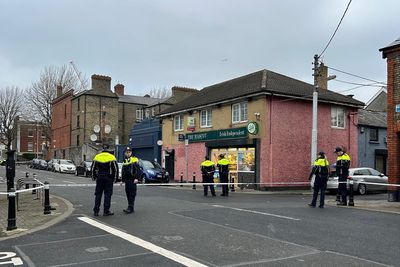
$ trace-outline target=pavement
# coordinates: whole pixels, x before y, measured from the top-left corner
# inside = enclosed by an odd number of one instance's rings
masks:
[[[56,209],[51,210],[51,214],[44,215],[43,197],[39,194],[34,194],[30,191],[19,193],[18,202],[18,211],[16,211],[16,223],[17,229],[7,231],[8,219],[8,200],[6,195],[0,195],[0,241],[7,239],[16,237],[44,229],[60,222],[71,215],[74,210],[73,205],[67,200],[54,195],[50,195],[50,203],[51,207]],[[338,206],[338,208],[361,209],[379,212],[386,212],[400,215],[400,202],[389,202],[386,200],[359,200],[355,199],[353,207],[345,206]],[[311,195],[311,190],[296,190],[268,191],[242,190],[238,189],[230,195],[239,194],[286,194]],[[328,199],[326,202],[326,207],[333,206],[337,207],[335,199]],[[6,192],[4,185],[0,182],[0,192]],[[180,190],[185,190],[185,187],[173,187],[173,189]]]

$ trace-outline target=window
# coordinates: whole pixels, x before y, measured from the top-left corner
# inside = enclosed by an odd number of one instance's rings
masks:
[[[34,135],[34,134],[33,131],[34,133],[33,129],[28,129],[28,137],[33,137]]]
[[[369,133],[369,141],[372,142],[378,142],[379,138],[378,140],[379,137],[378,132],[378,128],[370,128]]]
[[[151,110],[151,114],[153,118],[155,115],[155,109],[154,106]]]
[[[211,127],[212,125],[212,110],[210,109],[208,110],[201,110],[200,115],[200,127]]]
[[[139,122],[143,120],[143,109],[137,109],[136,112],[136,121]]]
[[[66,120],[67,116],[67,106],[65,103],[64,108],[64,117]]]
[[[80,98],[78,98],[77,101],[77,110],[79,113],[80,109]]]
[[[177,115],[175,116],[174,117],[174,131],[183,131],[183,115]]]
[[[150,111],[151,110],[147,109],[145,111],[145,118],[148,119],[150,118]]]
[[[80,128],[80,117],[81,116],[77,115],[77,128]]]
[[[343,108],[339,107],[332,107],[331,110],[331,126],[334,127],[340,128],[344,128],[345,124],[345,113]]]
[[[76,138],[76,143],[78,147],[80,144],[80,135],[77,135]]]
[[[27,151],[29,152],[33,152],[33,143],[32,142],[28,142],[28,146]]]
[[[232,107],[232,123],[236,123],[245,122],[248,120],[247,115],[248,117],[247,102],[240,102],[242,103],[233,104]]]

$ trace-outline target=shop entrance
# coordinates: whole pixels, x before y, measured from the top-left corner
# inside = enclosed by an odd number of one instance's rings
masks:
[[[165,167],[166,171],[168,171],[171,182],[175,180],[174,171],[175,153],[175,152],[172,148],[172,150],[165,151]]]

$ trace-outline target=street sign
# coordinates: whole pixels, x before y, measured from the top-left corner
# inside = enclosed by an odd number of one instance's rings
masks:
[[[400,113],[400,104],[397,104],[395,107],[395,111],[396,113]]]

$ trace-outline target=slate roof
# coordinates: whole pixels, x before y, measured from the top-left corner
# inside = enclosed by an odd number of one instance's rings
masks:
[[[358,112],[359,117],[358,118],[358,125],[361,125],[374,127],[387,128],[387,113],[385,112],[371,111],[372,110],[359,109]]]
[[[160,115],[163,116],[188,110],[192,110],[197,108],[231,101],[238,98],[242,98],[265,94],[270,94],[282,96],[300,98],[312,100],[314,86],[310,84],[264,69],[244,76],[206,87],[192,95],[163,111]],[[319,102],[327,102],[350,106],[363,107],[364,103],[355,99],[331,91],[319,89]]]
[[[147,97],[140,96],[126,95],[121,95],[123,96],[119,96],[119,98],[118,102],[128,103],[144,105],[148,106],[151,105],[156,104],[162,101],[163,99]]]

